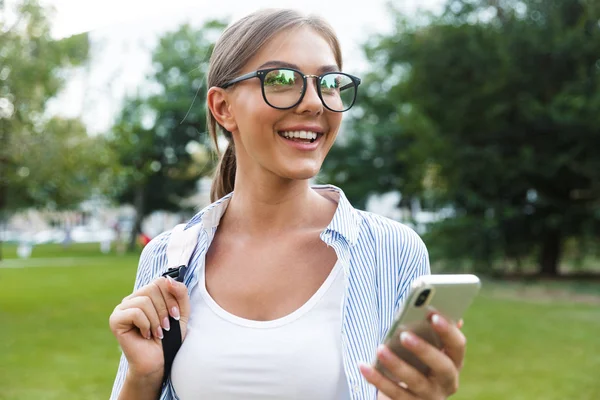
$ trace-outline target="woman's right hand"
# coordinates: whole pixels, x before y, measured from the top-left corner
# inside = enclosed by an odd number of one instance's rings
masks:
[[[187,323],[189,319],[190,307],[187,289],[185,285],[170,278],[160,277],[126,297],[114,310],[109,319],[110,328],[117,339],[129,365],[128,373],[138,378],[162,381],[164,363],[162,346],[163,330],[170,330],[168,315],[179,320],[183,340],[186,334]]]

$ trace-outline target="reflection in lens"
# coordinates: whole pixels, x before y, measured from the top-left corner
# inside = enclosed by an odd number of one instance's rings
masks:
[[[293,70],[284,68],[269,71],[264,77],[263,82],[263,93],[268,104],[277,108],[289,108],[295,106],[300,101],[304,88],[304,77],[299,73]],[[345,111],[351,107],[355,101],[357,85],[349,76],[342,73],[332,72],[322,76],[319,81],[319,89],[324,105],[328,108],[334,111]]]
[[[297,103],[301,95],[303,88],[303,77],[295,71],[287,69],[279,69],[268,72],[265,76],[264,81],[264,92],[267,102],[272,106],[282,108],[290,107]]]
[[[296,77],[297,74],[293,71],[284,69],[270,71],[265,77],[264,84],[266,89],[267,88],[275,90],[288,88],[293,87],[298,79],[302,81],[302,77]]]
[[[325,105],[329,108],[335,111],[344,111],[351,107],[355,99],[356,91],[356,86],[353,80],[347,75],[339,73],[330,73],[323,76],[320,83],[321,92]]]

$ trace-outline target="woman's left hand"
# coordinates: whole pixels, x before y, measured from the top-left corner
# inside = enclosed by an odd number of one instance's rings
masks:
[[[459,381],[459,373],[462,368],[466,346],[466,338],[460,330],[462,326],[462,321],[455,326],[447,322],[443,317],[438,315],[430,321],[443,342],[443,349],[439,350],[412,333],[402,336],[402,343],[404,347],[410,350],[424,363],[430,367],[429,375],[425,376],[410,365],[399,358],[386,346],[380,346],[377,351],[377,356],[381,363],[397,378],[395,382],[387,378],[371,366],[365,365],[360,366],[361,372],[368,382],[377,387],[379,394],[377,399],[410,400],[441,400],[447,398],[458,391]]]

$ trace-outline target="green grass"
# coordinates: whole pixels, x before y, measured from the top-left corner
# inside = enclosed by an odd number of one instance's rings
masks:
[[[58,258],[89,257],[110,257],[115,255],[114,250],[114,244],[112,249],[112,253],[104,254],[100,253],[100,245],[97,243],[73,243],[66,248],[61,245],[53,244],[42,244],[33,246],[31,257],[34,258]],[[2,252],[3,258],[8,260],[17,259],[17,245],[2,243]]]
[[[562,399],[593,400],[600,399],[600,302],[593,304],[575,304],[568,302],[543,299],[524,300],[490,297],[485,290],[467,314],[464,330],[468,338],[468,349],[465,368],[461,377],[462,385],[457,399],[503,399],[520,400],[541,399],[545,400]]]
[[[19,264],[29,268],[0,268],[0,389],[0,399],[20,400],[37,399],[108,399],[120,354],[116,343],[108,327],[108,318],[112,310],[132,288],[138,256],[103,256],[85,257],[76,253],[65,261],[71,268],[44,265],[58,265],[45,258],[22,261],[7,260],[2,263],[15,267]]]
[[[20,400],[87,399],[108,399],[120,353],[108,326],[108,317],[116,304],[131,290],[138,256],[99,255],[98,246],[82,245],[66,251],[58,246],[39,247],[30,260],[7,260],[0,264],[11,268],[0,268],[0,399]],[[558,399],[600,400],[600,300],[575,303],[566,296],[555,299],[543,291],[523,292],[523,284],[502,284],[485,282],[483,291],[465,318],[465,331],[469,340],[466,364],[461,377],[461,389],[455,399],[550,400]],[[518,298],[522,293],[527,299]]]

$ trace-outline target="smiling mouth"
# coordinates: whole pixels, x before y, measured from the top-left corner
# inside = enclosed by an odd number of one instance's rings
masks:
[[[319,132],[303,131],[279,131],[278,134],[282,137],[287,140],[304,143],[312,143],[316,141],[319,137],[324,134]]]

